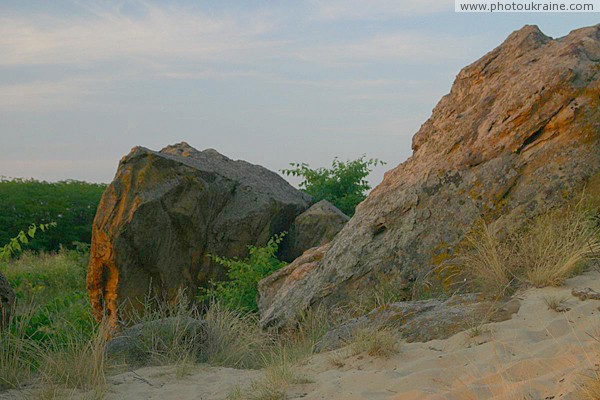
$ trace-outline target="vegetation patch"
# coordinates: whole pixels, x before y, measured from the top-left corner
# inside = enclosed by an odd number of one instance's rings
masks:
[[[331,168],[311,168],[307,163],[290,163],[291,168],[282,170],[282,174],[303,178],[299,185],[302,190],[313,197],[315,202],[327,200],[348,216],[354,215],[356,206],[365,199],[367,192],[372,188],[366,179],[374,167],[386,164],[376,158],[368,159],[364,155],[360,158],[355,160],[341,161],[337,158],[333,160]]]
[[[458,255],[445,267],[455,270],[489,296],[499,298],[511,293],[519,286],[529,286],[540,287],[561,285],[565,279],[573,276],[582,270],[588,262],[600,259],[600,232],[598,224],[598,215],[595,210],[584,207],[582,202],[576,206],[550,212],[535,218],[524,230],[500,235],[497,223],[486,224],[482,220],[465,238],[464,244],[459,250]]]
[[[0,244],[9,243],[14,233],[28,228],[33,220],[41,224],[56,222],[56,227],[46,234],[32,240],[28,248],[35,251],[58,251],[61,246],[72,248],[74,242],[91,243],[92,223],[102,194],[106,188],[106,184],[97,184],[71,180],[56,182],[48,182],[29,179],[8,179],[0,177]]]

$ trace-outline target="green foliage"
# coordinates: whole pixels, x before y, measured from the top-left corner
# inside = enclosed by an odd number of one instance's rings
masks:
[[[55,344],[65,343],[75,332],[86,337],[90,336],[95,328],[95,323],[93,319],[85,285],[88,255],[77,251],[64,249],[55,254],[42,253],[38,255],[28,252],[23,253],[19,258],[8,262],[0,263],[0,271],[5,275],[17,295],[17,319],[22,315],[27,315],[27,323],[22,328],[27,337],[38,343],[47,343],[51,341]]]
[[[26,245],[35,238],[36,233],[38,229],[44,232],[51,227],[56,227],[55,221],[50,223],[37,225],[32,223],[26,231],[28,232],[22,231],[15,237],[10,239],[10,240],[7,244],[0,248],[0,261],[7,261],[14,255],[22,251],[22,245]]]
[[[57,222],[56,228],[46,234],[36,238],[30,241],[28,248],[37,251],[57,251],[61,245],[70,246],[76,241],[90,244],[92,223],[101,196],[107,185],[102,184],[95,184],[71,180],[52,183],[33,180],[16,179],[10,180],[0,179],[0,243],[8,243],[14,233],[27,228],[31,221],[37,221],[41,224],[47,224],[51,222]]]
[[[361,158],[344,162],[337,158],[333,160],[331,169],[323,168],[312,169],[307,163],[291,163],[291,169],[282,169],[283,174],[304,178],[299,187],[313,197],[314,201],[327,200],[347,215],[352,216],[355,211],[355,207],[366,198],[366,193],[371,187],[366,179],[374,167],[386,164],[378,159],[367,159],[364,154]]]
[[[271,238],[264,247],[248,246],[249,254],[246,259],[230,259],[213,256],[214,261],[226,268],[228,280],[220,282],[214,282],[212,288],[201,290],[200,300],[208,300],[215,299],[225,306],[236,310],[252,312],[258,311],[256,299],[258,292],[258,282],[265,277],[286,265],[285,263],[276,259],[276,252],[286,233],[282,233]]]

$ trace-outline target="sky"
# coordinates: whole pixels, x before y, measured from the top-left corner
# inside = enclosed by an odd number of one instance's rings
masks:
[[[376,168],[369,180],[376,186],[385,172],[411,156],[411,138],[449,88],[460,69],[499,45],[510,33],[526,24],[536,24],[549,36],[560,37],[577,28],[600,23],[600,14],[455,14],[453,0],[323,0],[93,1],[0,0],[0,176],[33,178],[53,181],[65,179],[111,182],[120,158],[139,145],[155,150],[184,140],[198,149],[213,148],[233,159],[243,159],[278,172],[292,162],[305,162],[314,167],[329,166],[333,158],[354,159],[364,154],[387,162],[387,166]]]

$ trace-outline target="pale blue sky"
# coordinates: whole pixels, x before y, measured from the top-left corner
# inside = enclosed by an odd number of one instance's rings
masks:
[[[410,140],[442,95],[447,93],[457,72],[502,42],[507,35],[526,24],[537,24],[547,36],[565,36],[570,30],[600,22],[599,14],[455,14],[453,0],[161,1],[0,1],[0,175],[54,180],[72,178],[106,183],[112,179],[119,159],[136,144],[155,149],[183,140],[200,149],[214,148],[230,157],[244,159],[278,171],[290,162],[307,162],[314,166],[327,166],[335,155],[345,160],[366,154],[389,162],[374,173],[371,180],[376,185],[384,172],[410,156]]]

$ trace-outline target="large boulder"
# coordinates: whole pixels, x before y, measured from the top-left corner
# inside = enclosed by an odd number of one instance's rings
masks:
[[[0,328],[6,324],[10,318],[14,303],[15,299],[15,294],[8,281],[4,275],[0,271]]]
[[[466,232],[481,218],[497,222],[500,228],[521,223],[531,217],[571,200],[600,170],[600,25],[572,31],[568,36],[555,40],[545,35],[535,26],[527,26],[511,34],[504,43],[459,73],[449,94],[443,97],[413,139],[413,155],[406,161],[387,173],[383,181],[357,208],[355,215],[335,238],[321,261],[299,280],[288,280],[290,287],[279,287],[284,295],[270,295],[275,303],[262,302],[264,325],[283,326],[306,307],[316,304],[333,305],[351,294],[376,284],[383,277],[391,274],[401,276],[408,294],[416,280],[450,257]]]
[[[209,256],[246,257],[248,245],[263,246],[272,235],[288,230],[295,218],[310,206],[310,197],[295,189],[277,174],[257,165],[230,159],[213,150],[199,151],[182,142],[157,152],[138,146],[121,160],[116,176],[103,195],[93,225],[93,233],[87,285],[92,305],[98,319],[106,312],[114,324],[121,306],[136,306],[152,290],[153,294],[167,300],[174,298],[181,289],[186,289],[191,296],[195,295],[198,287],[223,278],[225,270]]]
[[[293,320],[296,315],[297,310],[305,310],[310,304],[309,288],[303,287],[304,283],[308,282],[308,276],[314,273],[315,269],[320,266],[324,255],[331,245],[329,243],[319,247],[309,249],[294,261],[260,281],[258,288],[259,292],[258,307],[261,315],[260,324],[264,327],[270,326],[275,319],[289,321]],[[300,293],[306,293],[307,297],[290,294],[287,290],[294,290]],[[285,303],[281,299],[290,299],[295,303]]]
[[[344,226],[350,218],[326,200],[321,200],[297,217],[289,230],[286,240],[282,243],[281,250],[282,259],[289,262],[294,260],[302,255],[305,250],[315,247],[318,247],[330,242]]]

